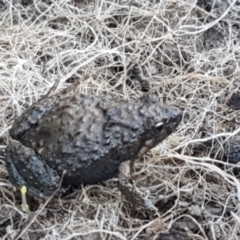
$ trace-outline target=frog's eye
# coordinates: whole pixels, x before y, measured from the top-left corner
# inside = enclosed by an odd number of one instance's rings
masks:
[[[160,132],[161,132],[164,126],[164,123],[162,122],[158,122],[155,126],[156,129]]]

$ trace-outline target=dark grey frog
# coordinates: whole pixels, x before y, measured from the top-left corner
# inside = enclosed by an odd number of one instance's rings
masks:
[[[18,187],[26,186],[30,195],[43,198],[47,198],[53,194],[55,190],[59,189],[59,193],[70,186],[78,187],[82,184],[95,184],[117,176],[120,165],[142,156],[145,152],[154,147],[176,130],[182,118],[182,114],[178,107],[163,105],[155,95],[147,95],[137,100],[127,100],[112,104],[112,102],[103,97],[91,96],[76,93],[76,88],[73,84],[63,91],[56,94],[48,94],[33,105],[15,120],[9,134],[15,140],[11,140],[6,150],[6,164],[11,182]],[[65,173],[60,186],[60,181],[64,171]]]

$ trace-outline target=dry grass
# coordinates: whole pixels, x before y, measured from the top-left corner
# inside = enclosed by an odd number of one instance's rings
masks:
[[[225,103],[235,89],[240,87],[239,22],[240,7],[236,0],[209,1],[206,9],[202,8],[201,1],[187,0],[159,0],[120,1],[112,0],[90,1],[38,0],[14,1],[0,1],[0,136],[1,140],[0,150],[4,149],[8,140],[8,131],[14,118],[48,91],[55,82],[59,80],[59,89],[86,74],[90,74],[92,80],[81,85],[81,90],[85,92],[102,92],[113,99],[136,98],[143,94],[139,86],[131,87],[127,84],[130,80],[148,80],[152,91],[169,104],[175,104],[184,110],[184,119],[177,131],[165,141],[146,155],[143,160],[136,161],[134,177],[139,190],[148,192],[150,200],[157,200],[156,205],[160,212],[159,216],[147,210],[135,211],[128,202],[123,200],[117,188],[117,179],[113,179],[100,185],[88,186],[80,190],[73,200],[55,203],[50,201],[47,206],[39,206],[35,216],[31,219],[19,210],[19,197],[5,178],[7,174],[3,161],[1,167],[0,213],[7,217],[13,217],[13,222],[3,222],[0,217],[0,229],[3,239],[17,239],[20,233],[23,239],[155,239],[168,230],[185,231],[192,239],[235,240],[240,239],[240,188],[239,179],[226,170],[227,163],[222,164],[220,157],[223,151],[221,143],[231,137],[238,134],[240,130],[239,111],[230,110]],[[218,148],[206,147],[206,142],[215,139],[218,143]],[[14,228],[14,223],[19,222],[18,229]],[[137,65],[138,73],[132,67]]]

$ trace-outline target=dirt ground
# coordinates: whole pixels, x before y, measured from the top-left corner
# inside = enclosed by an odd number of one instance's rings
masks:
[[[129,0],[101,0],[97,1],[51,0],[40,1],[34,0],[1,0],[0,5],[0,194],[0,239],[82,239],[143,240],[147,239],[164,240],[203,240],[236,240],[240,239],[240,195],[239,170],[236,164],[240,158],[240,101],[237,94],[240,86],[240,2],[235,0]],[[14,119],[49,90],[57,81],[59,91],[89,73],[90,80],[80,85],[80,92],[102,94],[113,100],[137,98],[149,92],[158,95],[164,103],[176,105],[183,110],[183,119],[177,131],[135,163],[134,176],[135,186],[157,204],[158,213],[147,209],[137,209],[124,199],[117,188],[117,179],[112,179],[101,184],[83,187],[67,199],[60,199],[43,202],[28,198],[32,212],[30,216],[22,212],[20,194],[7,179],[7,172],[4,161],[4,150],[9,140],[8,132]],[[233,160],[228,164],[228,156]]]

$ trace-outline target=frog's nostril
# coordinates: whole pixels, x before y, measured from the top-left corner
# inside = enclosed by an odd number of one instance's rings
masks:
[[[172,117],[179,120],[182,118],[182,112],[179,108],[175,107],[174,107],[171,112],[172,113]]]

